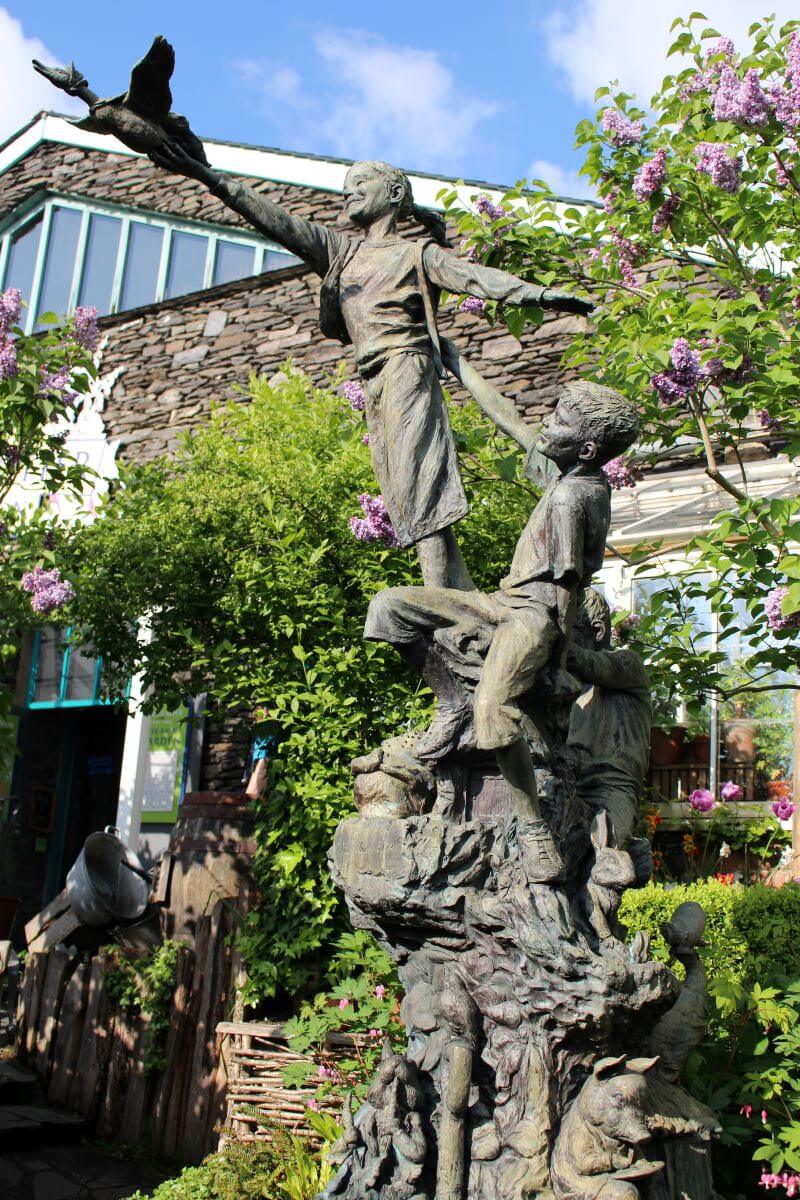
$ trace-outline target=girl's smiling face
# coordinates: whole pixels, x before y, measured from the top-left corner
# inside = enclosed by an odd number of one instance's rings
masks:
[[[356,225],[367,227],[375,220],[399,208],[402,197],[402,188],[397,188],[398,194],[393,196],[393,186],[388,179],[365,163],[356,163],[346,174],[343,190],[344,207],[347,217]]]

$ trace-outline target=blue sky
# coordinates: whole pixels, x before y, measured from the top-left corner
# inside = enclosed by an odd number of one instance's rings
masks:
[[[558,191],[576,193],[573,129],[578,120],[594,110],[593,89],[616,76],[646,98],[664,74],[670,19],[689,8],[675,0],[476,0],[454,5],[406,0],[401,4],[320,2],[268,4],[243,0],[185,3],[144,0],[110,6],[97,0],[66,4],[63,0],[7,0],[0,8],[0,136],[6,136],[38,107],[64,110],[69,101],[28,70],[30,55],[77,63],[99,94],[113,94],[124,89],[132,63],[145,51],[154,33],[163,33],[176,45],[175,106],[202,136],[347,157],[382,157],[411,168],[503,183],[534,173],[545,175]],[[747,0],[715,0],[703,7],[719,28],[742,40],[746,25],[777,4]],[[788,4],[777,3],[780,16],[795,15]]]

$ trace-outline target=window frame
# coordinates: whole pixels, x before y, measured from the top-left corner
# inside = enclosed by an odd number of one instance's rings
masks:
[[[69,297],[68,313],[73,312],[78,302],[86,270],[89,226],[92,214],[112,217],[122,221],[109,308],[102,316],[134,310],[120,307],[132,221],[164,230],[155,297],[149,304],[158,304],[168,299],[177,300],[179,296],[168,298],[166,294],[174,232],[204,236],[207,240],[203,279],[200,290],[207,290],[219,285],[213,284],[218,242],[226,241],[254,250],[254,269],[250,278],[263,274],[269,252],[286,255],[288,267],[296,264],[293,256],[275,242],[253,235],[244,234],[234,227],[192,221],[129,207],[47,190],[31,198],[27,204],[16,209],[0,225],[0,283],[7,287],[5,279],[13,236],[42,213],[42,224],[33,275],[31,295],[25,298],[28,306],[24,313],[23,331],[29,335],[35,328],[51,231],[53,211],[57,207],[75,209],[82,214]]]
[[[35,700],[38,678],[42,637],[42,629],[38,628],[34,631],[26,691],[25,706],[26,710],[47,710],[67,708],[84,708],[113,705],[115,701],[109,698],[103,698],[100,694],[102,667],[102,657],[96,656],[92,698],[68,699],[67,694],[70,678],[70,662],[72,654],[72,641],[73,627],[68,625],[65,629],[65,640],[59,680],[58,695],[55,700]]]

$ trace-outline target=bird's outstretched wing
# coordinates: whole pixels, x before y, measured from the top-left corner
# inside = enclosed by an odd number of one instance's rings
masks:
[[[150,48],[142,59],[133,67],[129,88],[123,103],[134,112],[160,123],[170,111],[172,98],[169,82],[173,72],[175,63],[174,47],[161,35],[155,37]]]

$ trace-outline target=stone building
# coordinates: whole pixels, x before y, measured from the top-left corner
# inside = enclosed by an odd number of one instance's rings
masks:
[[[170,453],[180,434],[203,420],[213,402],[235,397],[251,372],[274,376],[288,356],[319,383],[353,367],[342,345],[322,337],[317,324],[318,279],[304,265],[261,237],[193,181],[173,178],[166,188],[164,173],[111,139],[85,131],[57,115],[41,114],[0,147],[0,287],[18,286],[28,302],[29,329],[43,311],[67,312],[77,304],[95,304],[102,316],[98,387],[87,401],[71,445],[109,477],[116,459],[145,460]],[[55,894],[87,833],[108,823],[119,826],[127,840],[151,858],[163,846],[185,790],[241,789],[245,768],[244,749],[231,726],[217,727],[196,707],[188,724],[184,714],[118,714],[99,701],[99,664],[70,646],[67,633],[48,628],[35,637],[19,670],[20,755],[10,801],[17,848],[12,886],[28,913]],[[479,369],[533,421],[546,410],[554,394],[562,351],[576,328],[574,317],[551,315],[519,343],[503,327],[493,328],[480,317],[458,313],[451,303],[441,314],[442,331],[462,343]],[[210,141],[205,148],[213,166],[245,181],[300,215],[335,224],[347,161]],[[621,547],[649,524],[677,525],[663,514],[676,507],[668,477],[626,499],[611,543]],[[697,472],[682,472],[681,534],[717,502]],[[438,191],[453,180],[411,174],[416,202],[435,206]],[[765,462],[765,488],[776,491],[795,486],[794,471]],[[621,603],[632,585],[611,557],[608,586]],[[461,187],[465,201],[482,191],[497,199],[498,189],[473,181]]]

